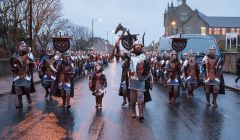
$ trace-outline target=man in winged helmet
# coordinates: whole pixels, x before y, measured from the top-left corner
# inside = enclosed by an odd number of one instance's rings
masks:
[[[129,84],[130,94],[130,98],[132,106],[132,118],[136,118],[136,102],[138,102],[139,114],[139,120],[143,120],[144,118],[143,113],[144,97],[144,93],[146,90],[146,86],[145,84],[146,78],[144,78],[144,72],[146,72],[146,69],[150,68],[149,63],[147,60],[145,53],[142,50],[143,46],[138,40],[134,42],[133,49],[130,56],[130,80]]]

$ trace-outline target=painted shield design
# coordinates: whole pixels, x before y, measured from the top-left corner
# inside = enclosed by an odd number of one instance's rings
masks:
[[[62,53],[66,52],[70,47],[70,38],[66,37],[53,37],[53,45],[55,49]]]
[[[181,51],[186,47],[187,43],[187,39],[183,38],[173,38],[172,41],[172,46],[173,50],[177,51],[175,52],[180,52]]]
[[[143,61],[139,62],[138,61],[136,68],[136,73],[139,80],[146,80],[150,75],[151,69],[149,64]]]
[[[133,44],[136,39],[136,35],[125,35],[121,37],[122,41],[122,46],[127,50],[131,50],[133,48]]]

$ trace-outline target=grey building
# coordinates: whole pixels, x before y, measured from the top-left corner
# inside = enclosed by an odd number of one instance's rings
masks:
[[[214,35],[215,39],[219,42],[220,46],[222,42],[222,47],[223,47],[225,43],[225,37],[227,33],[236,33],[240,34],[240,17],[223,17],[207,16],[197,10],[193,10],[192,8],[187,5],[186,0],[177,0],[179,5],[175,6],[174,7],[173,2],[169,5],[165,11],[164,16],[165,37],[166,36],[167,36],[180,33],[189,34],[199,34],[210,35]]]

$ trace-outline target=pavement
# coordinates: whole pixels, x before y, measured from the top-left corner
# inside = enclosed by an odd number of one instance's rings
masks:
[[[240,92],[240,79],[237,84],[236,82],[235,84],[235,80],[237,76],[237,75],[226,73],[222,74],[224,75],[225,83],[225,87],[236,91]]]
[[[12,86],[12,84],[13,76],[11,75],[7,75],[5,76],[1,76],[0,79],[0,95],[3,94],[9,94],[11,90]],[[40,82],[40,80],[37,72],[34,72],[33,77],[34,77],[33,79],[35,84]]]
[[[5,76],[1,76],[0,79],[0,95],[2,94],[6,94],[10,93],[11,89],[11,88],[13,77],[12,75],[7,75]],[[224,73],[225,85],[225,87],[230,89],[232,90],[239,91],[240,93],[240,79],[237,84],[236,82],[235,84],[235,80],[237,76],[237,75],[226,73]],[[34,83],[36,84],[40,82],[40,80],[37,72],[34,72]]]

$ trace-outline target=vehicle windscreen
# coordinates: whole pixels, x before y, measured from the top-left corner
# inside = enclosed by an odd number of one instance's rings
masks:
[[[209,37],[194,37],[192,38],[188,38],[187,45],[185,49],[181,51],[183,52],[181,53],[187,52],[185,53],[190,53],[188,52],[193,51],[193,53],[198,54],[198,53],[203,54],[207,54],[209,51],[209,47],[214,46],[216,50],[216,55],[219,55],[219,51],[216,44],[215,40]],[[166,51],[169,52],[172,50],[171,44],[172,40],[170,39],[164,39],[160,41],[160,52]]]

